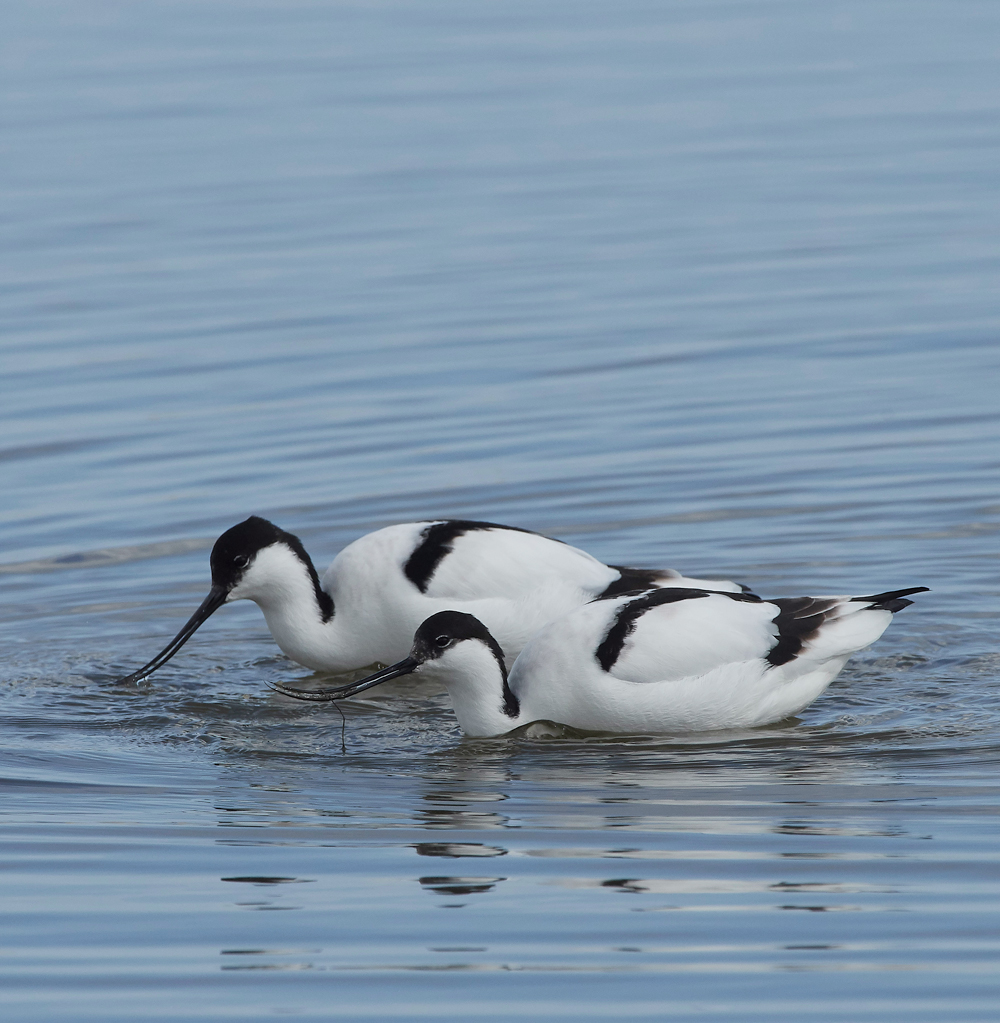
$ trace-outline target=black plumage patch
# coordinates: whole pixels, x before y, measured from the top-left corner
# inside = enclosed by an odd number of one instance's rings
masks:
[[[686,599],[693,599],[717,595],[724,596],[739,602],[762,603],[761,599],[753,594],[703,590],[681,587],[668,587],[656,589],[643,594],[620,607],[604,639],[595,652],[595,656],[604,671],[609,672],[620,656],[626,640],[636,627],[638,620],[648,611],[657,606]]]
[[[316,569],[298,537],[283,530],[262,517],[251,517],[226,531],[217,540],[213,548],[210,560],[213,583],[228,590],[233,588],[242,576],[246,568],[260,550],[279,542],[283,543],[292,550],[308,571],[314,590],[320,615],[325,623],[334,616],[334,603],[331,596],[322,589]]]
[[[914,601],[900,599],[911,594],[930,591],[928,587],[920,586],[891,591],[887,591],[879,594],[867,596],[860,596],[851,598],[852,602],[870,602],[873,609],[887,610],[891,612],[895,612],[911,605]]]
[[[449,520],[430,524],[421,532],[421,541],[411,554],[404,567],[404,574],[424,594],[434,574],[441,561],[452,551],[454,540],[468,532],[497,529],[528,533],[533,531],[492,523],[467,520]]]
[[[653,569],[638,569],[625,566],[608,565],[622,574],[618,579],[613,581],[594,599],[599,600],[616,598],[632,592],[640,592],[656,587],[665,580],[677,578],[675,574]],[[750,588],[744,584],[739,584],[742,592],[752,596],[756,596]]]
[[[624,566],[608,565],[620,573],[620,577],[609,584],[595,599],[610,599],[630,592],[643,590],[655,587],[658,583],[672,576],[656,570],[631,568]]]
[[[778,640],[765,659],[774,667],[787,663],[798,656],[806,642],[816,636],[823,624],[831,618],[831,613],[843,600],[836,598],[800,597],[772,599],[768,602],[780,607],[779,613],[773,620],[778,630]],[[867,596],[852,597],[849,601],[869,603],[873,610],[899,611],[914,602],[902,598],[908,594],[927,591],[928,587],[914,587]]]
[[[814,637],[829,617],[829,612],[841,602],[836,598],[797,597],[772,599],[768,602],[780,608],[779,613],[773,620],[778,632],[777,642],[767,655],[766,660],[773,666],[782,665],[792,660],[800,653],[805,642]]]

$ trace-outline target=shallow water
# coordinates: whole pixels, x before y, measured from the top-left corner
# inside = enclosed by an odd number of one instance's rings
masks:
[[[0,975],[7,1017],[19,1020],[414,1019],[418,1018],[995,1021],[1000,1015],[997,843],[1000,360],[997,9],[994,3],[793,2],[409,4],[232,3],[76,4],[10,3],[3,38],[0,439],[3,954]],[[352,538],[388,522],[443,516],[485,518],[556,534],[607,560],[737,578],[770,595],[930,586],[801,718],[752,732],[694,737],[606,737],[533,733],[486,741],[462,739],[443,693],[396,682],[348,705],[344,730],[335,710],[272,698],[263,683],[311,677],[279,655],[255,606],[224,608],[161,673],[131,689],[112,681],[159,650],[207,592],[211,540],[252,511],[298,533],[321,565]]]

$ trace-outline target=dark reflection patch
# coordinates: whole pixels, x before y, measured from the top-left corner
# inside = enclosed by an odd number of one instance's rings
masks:
[[[644,886],[648,883],[642,879],[610,879],[599,882],[601,887],[610,888],[635,894],[647,893],[647,888]]]
[[[470,857],[475,858],[504,856],[508,853],[505,848],[474,843],[425,842],[412,845],[418,855],[435,857],[456,858]]]
[[[270,885],[290,883],[309,883],[315,879],[301,879],[292,877],[272,876],[255,876],[244,876],[224,877],[219,880],[227,882],[249,883],[260,885]]]
[[[459,895],[482,893],[489,891],[497,884],[505,880],[505,877],[463,877],[441,876],[426,876],[418,879],[420,884],[426,889],[440,894]]]

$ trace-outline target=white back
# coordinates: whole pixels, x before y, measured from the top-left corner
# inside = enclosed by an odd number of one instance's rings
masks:
[[[537,534],[504,529],[470,531],[456,538],[452,544],[452,551],[442,560],[430,581],[426,591],[426,596],[443,599],[474,600],[486,596],[516,599],[543,585],[551,585],[553,578],[559,579],[564,586],[580,589],[582,599],[600,592],[620,575],[583,550]]]
[[[686,599],[651,608],[638,618],[609,674],[613,677],[642,684],[701,675],[721,665],[764,657],[774,644],[776,632],[771,621],[779,609],[772,604],[737,601],[723,595],[714,594],[704,597]],[[600,670],[595,652],[606,637],[620,609],[633,600],[634,596],[592,602],[544,626],[526,645],[514,672],[551,673],[561,658],[564,671]]]
[[[773,604],[738,601],[722,595],[713,594],[706,597],[687,599],[651,608],[638,618],[610,672],[613,677],[634,682],[649,683],[701,675],[725,664],[765,657],[774,644],[777,632],[772,621],[779,609]]]

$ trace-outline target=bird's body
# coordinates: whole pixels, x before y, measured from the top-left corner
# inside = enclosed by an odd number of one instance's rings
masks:
[[[389,526],[363,536],[342,549],[321,579],[298,539],[261,518],[253,517],[222,534],[211,553],[212,588],[204,603],[167,648],[126,681],[139,680],[167,661],[220,605],[239,599],[251,599],[261,607],[271,634],[283,652],[293,660],[315,670],[338,672],[399,660],[410,647],[415,629],[431,614],[450,608],[476,615],[498,638],[512,662],[530,636],[548,621],[597,597],[637,588],[706,585],[739,593],[742,588],[733,582],[689,579],[672,570],[644,570],[607,566],[580,549],[536,533],[496,524],[461,520],[424,521]]]
[[[888,626],[892,613],[913,602],[901,598],[927,588],[921,587],[862,597],[802,597],[764,601],[750,594],[685,588],[657,589],[596,600],[544,625],[526,644],[507,675],[498,644],[481,622],[468,615],[446,610],[427,619],[417,631],[408,659],[351,685],[309,694],[278,685],[279,692],[307,699],[339,699],[410,671],[441,681],[448,689],[461,728],[471,736],[498,735],[537,720],[551,721],[585,730],[621,733],[689,732],[762,725],[795,715],[819,696],[842,669],[850,655],[874,642]]]
[[[408,523],[386,527],[357,539],[338,554],[320,583],[331,596],[337,611],[320,640],[316,659],[305,659],[303,646],[279,644],[291,658],[316,669],[337,670],[397,660],[408,652],[415,629],[432,613],[451,608],[475,615],[494,633],[512,663],[528,639],[549,620],[585,603],[615,586],[688,586],[705,584],[668,570],[662,572],[622,569],[605,565],[583,550],[535,533],[491,524],[448,521]],[[737,585],[724,580],[718,585],[740,591]],[[277,641],[278,636],[270,618],[267,623]]]

